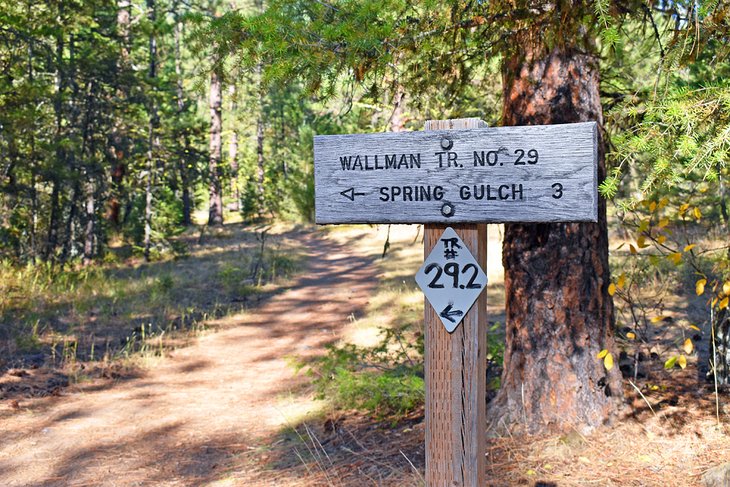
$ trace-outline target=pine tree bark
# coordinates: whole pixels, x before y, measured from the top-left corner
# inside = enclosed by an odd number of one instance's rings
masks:
[[[265,207],[265,188],[264,184],[265,180],[264,151],[264,134],[263,113],[260,113],[257,122],[257,186],[258,210],[259,218],[263,218]]]
[[[211,120],[210,137],[209,174],[210,185],[209,188],[209,213],[208,226],[223,225],[222,191],[220,172],[220,166],[222,155],[222,143],[221,139],[222,121],[221,107],[222,101],[221,81],[218,74],[214,69],[211,73],[209,97],[209,103]]]
[[[57,29],[55,44],[55,55],[56,71],[54,105],[55,125],[54,143],[55,147],[55,163],[59,168],[64,166],[66,155],[61,143],[63,132],[64,113],[63,106],[63,94],[66,84],[63,58],[65,46],[63,30]],[[43,256],[44,260],[49,260],[56,253],[58,242],[58,227],[61,218],[60,201],[62,182],[54,167],[51,174],[52,187],[50,201],[50,213],[48,225],[48,232]],[[59,26],[65,21],[63,3],[58,3],[58,9],[57,22]]]
[[[124,178],[126,174],[126,161],[128,146],[126,131],[120,116],[114,123],[111,136],[111,152],[113,163],[111,170],[111,193],[108,204],[107,218],[115,228],[120,224],[121,205],[120,200]],[[130,14],[131,4],[130,0],[118,0],[117,27],[121,42],[120,56],[117,66],[118,75],[124,74],[129,66],[130,23],[131,19]],[[128,91],[126,87],[120,85],[117,89],[117,96],[123,99],[127,98]]]
[[[156,27],[157,16],[155,0],[147,0],[148,17],[151,27],[149,42],[149,58],[148,75],[151,85],[152,94],[149,106],[148,147],[145,186],[144,236],[144,257],[146,261],[150,260],[151,252],[152,234],[153,194],[152,195],[153,176],[156,166],[157,148],[159,141],[156,132],[159,122],[157,108],[157,103],[155,98],[157,71],[157,50]]]
[[[571,430],[589,431],[609,421],[615,416],[622,401],[621,375],[616,366],[608,372],[596,355],[603,349],[613,350],[613,304],[607,290],[610,281],[605,200],[599,199],[599,223],[529,224],[506,224],[503,248],[507,310],[506,346],[501,388],[488,412],[495,425],[520,425],[530,432]],[[565,47],[548,50],[538,42],[532,43],[527,39],[519,51],[506,59],[503,65],[503,125],[555,124],[588,121],[603,122],[599,95],[598,59],[589,54]],[[599,180],[606,175],[602,148],[599,152]]]
[[[186,128],[182,138],[183,155],[178,158],[178,171],[180,176],[182,205],[182,224],[189,227],[192,223],[192,208],[193,204],[190,187],[190,178],[188,164],[189,144],[189,137]],[[181,120],[186,108],[183,85],[183,76],[181,50],[182,24],[177,11],[177,6],[175,3],[173,15],[175,19],[174,34],[173,33],[175,64],[177,109],[178,115]]]
[[[95,246],[94,244],[96,235],[95,228],[95,215],[96,211],[95,192],[96,192],[93,177],[87,173],[86,192],[86,204],[85,208],[86,212],[85,219],[86,217],[84,236],[84,248],[83,265],[87,266],[92,263],[95,252]]]
[[[235,116],[238,106],[237,107],[236,87],[235,83],[231,83],[229,87],[229,97],[231,101],[230,112],[232,114],[233,124],[231,132],[231,137],[229,141],[229,155],[231,175],[231,189],[234,199],[233,207],[235,212],[239,210],[240,198],[238,183],[238,173],[239,169],[238,160],[238,133]]]

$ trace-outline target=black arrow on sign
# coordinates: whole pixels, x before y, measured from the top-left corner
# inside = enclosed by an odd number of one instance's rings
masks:
[[[460,310],[452,310],[453,304],[449,303],[440,314],[441,317],[450,321],[453,323],[456,323],[456,320],[452,317],[457,316],[462,316],[464,313]]]
[[[356,193],[354,189],[355,188],[350,188],[339,193],[354,202],[355,196],[363,196],[366,194],[364,193]]]

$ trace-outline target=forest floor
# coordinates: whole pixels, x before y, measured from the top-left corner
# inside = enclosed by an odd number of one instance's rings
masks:
[[[195,339],[170,352],[144,355],[144,359],[114,374],[53,386],[59,370],[42,367],[15,367],[0,375],[0,454],[0,486],[170,485],[251,486],[300,486],[423,485],[423,411],[419,409],[396,423],[380,422],[354,411],[335,411],[316,399],[306,377],[294,369],[293,362],[322,354],[326,344],[342,340],[366,344],[376,340],[378,327],[422,312],[422,299],[411,280],[423,256],[416,227],[391,227],[388,256],[380,259],[388,227],[341,228],[334,230],[293,229],[283,235],[302,256],[303,268],[292,278],[238,310],[232,308],[220,318],[207,320]],[[558,436],[489,438],[487,485],[635,485],[639,486],[698,485],[705,470],[730,460],[730,397],[720,395],[718,425],[715,399],[710,388],[697,380],[696,358],[692,357],[686,370],[664,371],[662,360],[648,360],[636,384],[643,396],[626,382],[626,407],[620,421],[587,437],[576,432]],[[490,270],[490,319],[503,322],[503,288],[497,271]],[[205,255],[217,255],[234,266],[240,254],[207,249]],[[499,262],[498,239],[490,243],[490,261]],[[241,245],[235,232],[225,245]]]

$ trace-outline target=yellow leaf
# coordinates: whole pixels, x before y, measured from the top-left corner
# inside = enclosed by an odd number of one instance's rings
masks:
[[[697,331],[701,331],[701,329],[695,325],[689,325],[689,329],[690,328]]]
[[[656,210],[657,206],[656,202],[651,201],[649,208],[649,211],[653,213]]]
[[[650,388],[650,390],[655,391],[659,390],[659,386],[655,385],[652,385]]]
[[[729,297],[726,297],[722,299],[719,304],[719,309],[722,309],[727,308],[729,303],[730,299]]]
[[[597,355],[597,359],[602,359],[608,354],[608,350],[606,349],[602,349]]]
[[[651,319],[652,324],[653,323],[657,323],[661,321],[667,321],[671,319],[671,316],[661,315],[660,316],[656,316]]]
[[[694,346],[692,340],[688,337],[684,342],[683,346],[683,350],[684,350],[686,354],[690,354],[694,351]]]
[[[726,295],[730,295],[730,281],[726,281],[723,285],[723,293]]]
[[[703,278],[704,279],[699,279],[696,283],[696,294],[697,296],[701,296],[704,292],[705,290],[705,286],[707,282],[707,280]]]
[[[635,339],[636,338],[636,334],[633,332],[628,332],[626,335],[627,338],[631,340]]]
[[[683,250],[685,252],[687,252],[693,249],[696,245],[697,244],[688,244],[690,245],[686,245]]]
[[[689,208],[689,203],[685,203],[680,206],[679,211],[680,215],[684,214]]]
[[[659,228],[663,228],[666,227],[669,223],[669,219],[666,217],[663,218],[659,220],[658,225]]]
[[[663,235],[661,235],[657,237],[657,243],[661,245],[662,244],[667,240],[667,237]]]
[[[693,211],[694,216],[697,220],[701,219],[702,215],[701,210],[698,208],[700,207],[695,207]]]
[[[642,235],[637,238],[637,246],[640,248],[644,248],[648,247],[648,244],[645,243],[645,236]]]
[[[536,475],[536,471],[532,469],[530,469],[526,471],[526,473],[527,475],[532,476]]]
[[[611,353],[607,353],[604,359],[604,367],[605,367],[607,371],[609,371],[613,368],[614,364],[614,362],[613,357]]]
[[[685,369],[687,365],[687,360],[685,356],[686,355],[680,355],[680,356],[677,362],[683,370],[684,369]]]
[[[619,278],[617,282],[617,286],[619,289],[623,289],[624,286],[626,281],[626,275],[627,274],[623,273],[619,276]]]
[[[716,297],[712,300],[711,305],[711,307],[714,307],[718,301],[719,299],[720,298]]]
[[[616,286],[614,283],[610,283],[608,288],[608,292],[610,296],[613,296],[615,294],[616,290]]]
[[[664,197],[659,201],[658,205],[658,209],[662,209],[668,205],[669,201],[670,200],[666,197]]]
[[[640,233],[645,231],[648,230],[649,226],[649,220],[642,220],[638,228],[638,232]]]
[[[667,256],[668,259],[672,261],[675,265],[679,265],[681,263],[682,259],[682,254],[679,252],[675,252],[668,255]]]
[[[629,245],[630,251],[630,253],[633,255],[637,254],[637,250],[635,246],[632,244]]]

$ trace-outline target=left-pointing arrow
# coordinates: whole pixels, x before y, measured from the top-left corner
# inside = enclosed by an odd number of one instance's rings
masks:
[[[355,192],[354,188],[349,188],[339,193],[354,202],[355,196],[363,196],[366,194],[364,193],[359,193]]]
[[[441,311],[440,316],[443,318],[448,320],[453,323],[458,322],[453,317],[460,317],[464,315],[463,311],[453,309],[453,304],[449,303],[445,309]]]

